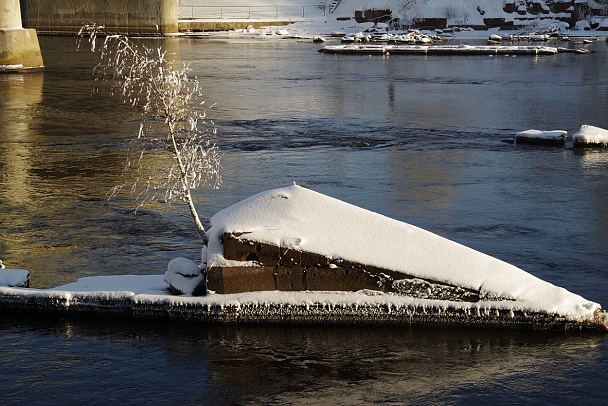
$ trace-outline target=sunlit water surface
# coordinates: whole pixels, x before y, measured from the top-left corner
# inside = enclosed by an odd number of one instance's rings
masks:
[[[191,67],[201,83],[224,155],[222,188],[197,192],[197,206],[207,222],[213,213],[255,193],[294,182],[345,201],[424,228],[507,261],[535,275],[608,306],[608,152],[519,146],[504,142],[517,131],[534,128],[576,131],[582,123],[608,128],[608,83],[606,42],[600,41],[588,46],[596,52],[586,55],[563,54],[543,57],[504,57],[340,56],[320,54],[311,42],[289,40],[216,42],[199,39],[164,39],[148,43],[162,46]],[[133,404],[167,402],[223,404],[229,403],[358,404],[368,402],[450,404],[522,403],[603,404],[608,373],[608,339],[603,335],[424,329],[207,326],[1,315],[0,328],[0,390],[3,404],[27,403],[104,404],[110,401]],[[46,68],[43,73],[0,76],[0,257],[9,267],[29,269],[34,287],[52,287],[89,275],[130,274],[163,274],[168,260],[179,255],[199,259],[200,241],[184,206],[155,204],[133,213],[136,204],[129,195],[106,200],[109,189],[120,182],[125,155],[124,141],[138,132],[138,119],[111,94],[109,84],[93,80],[96,56],[76,48],[74,39],[40,37]]]

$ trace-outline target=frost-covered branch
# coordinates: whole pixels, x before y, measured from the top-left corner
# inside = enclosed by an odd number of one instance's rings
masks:
[[[133,106],[142,117],[138,134],[130,140],[129,154],[125,170],[131,177],[125,184],[116,186],[110,193],[114,196],[130,183],[130,190],[141,204],[151,201],[163,200],[168,203],[181,200],[187,204],[197,228],[206,245],[207,239],[205,231],[192,200],[192,190],[207,185],[218,187],[221,182],[220,171],[220,154],[215,143],[216,127],[206,117],[198,81],[188,76],[190,70],[187,65],[177,66],[160,47],[152,48],[133,42],[123,35],[105,35],[103,26],[88,24],[80,29],[79,38],[88,38],[92,52],[99,51],[101,60],[95,72],[105,79],[115,83],[114,92],[119,94],[123,103]],[[98,49],[97,38],[103,35],[105,39]]]

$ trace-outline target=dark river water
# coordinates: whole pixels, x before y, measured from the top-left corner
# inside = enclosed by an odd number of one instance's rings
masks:
[[[223,183],[220,189],[197,191],[197,206],[205,221],[218,210],[261,191],[296,183],[339,199],[424,228],[514,264],[535,275],[608,307],[608,151],[514,145],[506,141],[518,131],[530,129],[577,131],[583,123],[608,128],[608,56],[605,40],[588,45],[595,53],[531,57],[322,55],[310,41],[280,40],[246,40],[219,42],[200,39],[167,39],[149,42],[164,48],[191,67],[200,81],[223,155]],[[0,321],[0,396],[2,404],[177,404],[567,404],[604,404],[608,377],[608,335],[484,330],[358,327],[216,326],[27,316],[2,314]],[[8,267],[29,269],[33,287],[49,288],[91,275],[164,273],[168,261],[179,255],[199,260],[200,240],[184,206],[152,204],[133,214],[136,202],[126,194],[107,200],[109,189],[121,181],[126,139],[138,133],[139,119],[111,93],[109,84],[95,81],[92,72],[98,56],[77,48],[73,38],[40,37],[46,68],[42,73],[0,76],[0,258]]]

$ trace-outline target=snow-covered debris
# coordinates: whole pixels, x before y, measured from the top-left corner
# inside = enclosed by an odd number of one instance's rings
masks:
[[[30,274],[27,270],[19,269],[6,269],[0,260],[0,286],[15,287],[29,287]]]
[[[412,225],[394,220],[296,185],[287,187],[268,191],[255,195],[217,213],[211,220],[207,261],[210,267],[259,266],[255,262],[247,261],[242,262],[228,261],[224,258],[221,237],[225,232],[237,235],[246,235],[248,239],[287,248],[285,241],[297,241],[299,249],[331,258],[351,261],[411,275],[415,277],[479,292],[481,303],[486,300],[505,299],[500,306],[532,312],[554,313],[574,319],[590,319],[600,306],[566,290],[539,279],[514,266]]]
[[[564,145],[566,141],[567,131],[559,130],[554,130],[548,131],[531,129],[516,133],[515,142],[521,144],[533,144],[556,145]]]
[[[366,55],[375,54],[390,55],[399,54],[448,55],[556,55],[559,51],[557,47],[536,46],[518,46],[468,45],[464,44],[456,45],[397,45],[359,44],[350,43],[352,44],[331,45],[325,46],[319,50],[319,52],[331,54],[359,54]]]
[[[187,258],[179,257],[171,260],[168,265],[168,269],[163,277],[167,285],[167,289],[174,294],[198,295],[206,293],[205,282],[205,276],[197,264]]]
[[[588,20],[580,20],[576,22],[574,28],[576,30],[584,31],[585,30],[591,30],[591,26]]]
[[[582,125],[578,132],[572,135],[573,141],[573,147],[608,147],[608,130],[601,128],[589,125]]]

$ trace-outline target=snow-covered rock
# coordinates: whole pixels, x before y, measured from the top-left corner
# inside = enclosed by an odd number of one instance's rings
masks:
[[[573,141],[573,147],[608,147],[608,130],[601,128],[589,125],[582,125],[578,132],[572,135]]]
[[[205,281],[205,276],[197,264],[187,258],[179,257],[171,260],[168,265],[168,269],[163,277],[167,285],[167,290],[174,294],[196,295],[205,294],[206,292]]]
[[[567,131],[559,130],[555,130],[547,131],[531,129],[530,130],[522,131],[517,133],[515,139],[515,144],[528,144],[551,145],[564,145],[566,141]]]
[[[576,22],[574,28],[576,30],[590,30],[591,28],[589,21],[585,20],[580,20]]]

